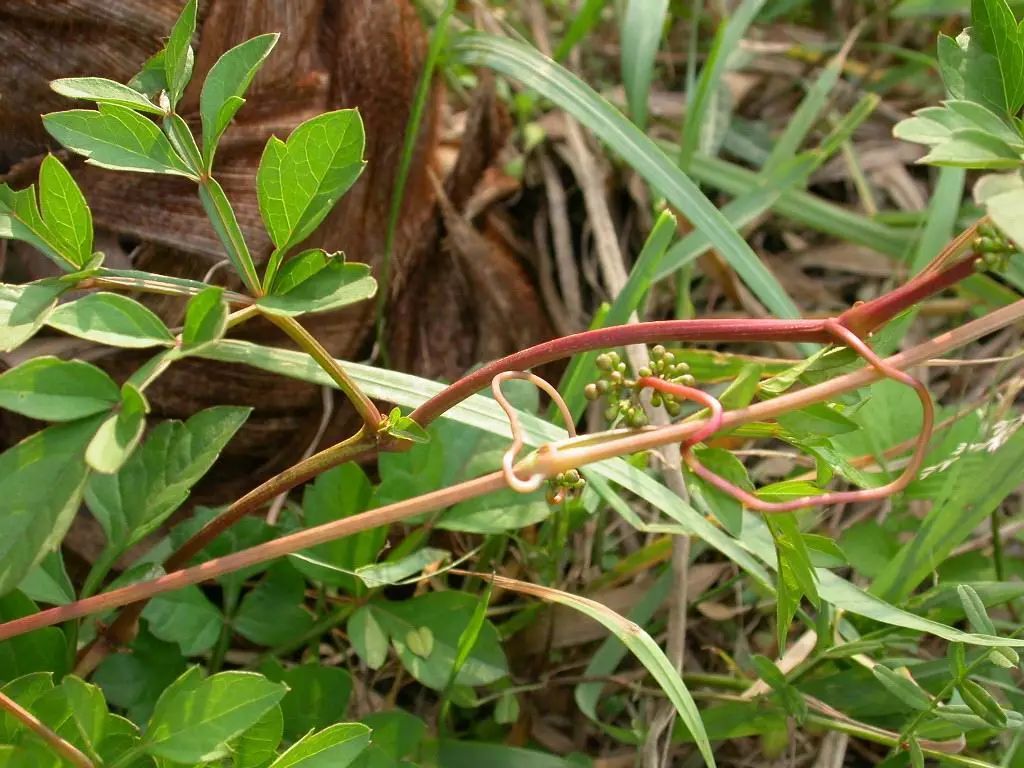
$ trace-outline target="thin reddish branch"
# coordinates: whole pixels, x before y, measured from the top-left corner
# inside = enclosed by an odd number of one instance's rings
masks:
[[[61,757],[79,768],[95,768],[94,764],[91,759],[48,727],[33,714],[20,705],[0,690],[0,709],[5,711],[34,733],[56,752]]]
[[[289,535],[203,564],[0,624],[0,641],[41,628],[142,600],[287,555],[293,552],[427,512],[435,511],[506,486],[500,471],[455,486]],[[1024,299],[885,360],[873,359],[872,366],[817,385],[724,414],[721,423],[722,429],[730,429],[746,423],[774,418],[785,412],[828,400],[888,376],[887,367],[896,371],[922,363],[1024,318]],[[702,422],[685,422],[664,427],[630,432],[605,442],[593,442],[594,436],[586,436],[547,446],[519,464],[519,471],[541,472],[550,477],[557,473],[627,453],[651,449],[672,442],[683,442],[706,427]]]
[[[838,316],[839,323],[862,338],[880,327],[902,312],[930,297],[974,274],[978,255],[970,254],[945,270],[930,272],[922,272],[919,276],[897,289],[871,301],[856,305]]]
[[[238,500],[185,541],[164,563],[164,570],[169,573],[183,568],[211,542],[228,529],[239,519],[257,510],[277,496],[313,478],[330,467],[367,455],[376,445],[375,437],[364,428],[348,439],[327,449],[272,478]],[[116,619],[79,653],[74,673],[86,678],[113,648],[129,644],[135,635],[137,622],[145,606],[144,601],[126,606]]]
[[[724,412],[721,402],[711,394],[695,388],[670,382],[653,376],[638,378],[637,383],[640,388],[648,387],[665,394],[669,394],[683,399],[700,403],[710,410],[710,416],[694,434],[690,435],[684,442],[684,448],[702,442],[720,430],[723,422]]]
[[[410,415],[420,425],[427,425],[455,405],[488,386],[495,376],[507,371],[530,369],[583,352],[637,344],[692,342],[769,342],[778,341],[827,343],[831,338],[824,331],[822,320],[739,319],[738,318],[659,321],[623,325],[581,332],[542,343],[484,365],[456,382],[418,407]]]
[[[693,342],[806,342],[830,343],[835,338],[825,325],[831,320],[836,320],[859,336],[865,336],[920,301],[953,285],[973,273],[977,255],[970,254],[944,270],[923,273],[919,277],[880,297],[853,307],[834,319],[701,319],[646,322],[581,332],[539,344],[487,364],[459,380],[415,409],[410,417],[424,427],[456,404],[488,386],[495,376],[506,371],[526,370],[582,352],[638,344]]]
[[[934,425],[934,407],[927,389],[920,381],[887,363],[876,355],[872,349],[850,330],[833,320],[827,322],[827,329],[836,336],[836,340],[855,351],[883,376],[911,387],[919,397],[922,407],[922,426],[916,440],[911,458],[901,474],[891,482],[875,488],[852,491],[839,491],[805,496],[784,502],[768,502],[748,492],[712,471],[700,462],[692,448],[697,441],[692,438],[683,444],[683,458],[690,469],[708,483],[743,503],[747,508],[766,514],[784,513],[808,507],[884,499],[901,491],[916,477],[924,460]]]
[[[502,372],[528,369],[581,352],[632,344],[692,341],[757,341],[828,342],[835,336],[826,329],[827,320],[723,319],[698,319],[631,324],[584,332],[546,342],[497,360],[464,377],[418,407],[410,416],[424,428],[446,411],[485,387]],[[386,440],[335,446],[306,459],[243,497],[195,535],[166,562],[166,570],[171,571],[183,565],[221,533],[258,506],[320,473],[347,461],[357,461],[372,455],[375,450],[403,450],[409,447],[405,441]],[[970,274],[978,257],[972,253],[945,270],[941,268],[956,248],[962,248],[971,229],[961,235],[914,280],[882,297],[856,306],[839,316],[838,323],[863,336],[919,301],[952,285]],[[87,675],[112,645],[130,643],[143,606],[137,605],[122,613],[100,638],[83,651],[78,670]]]

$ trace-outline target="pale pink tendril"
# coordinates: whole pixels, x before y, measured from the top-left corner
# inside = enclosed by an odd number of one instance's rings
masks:
[[[513,440],[503,457],[502,470],[509,487],[520,493],[528,493],[539,489],[548,477],[542,473],[537,473],[526,479],[519,478],[515,472],[514,464],[517,456],[524,444],[522,429],[517,413],[500,388],[504,382],[512,379],[528,381],[549,395],[562,415],[569,437],[576,437],[574,420],[567,405],[555,387],[540,377],[530,372],[518,371],[507,371],[496,375],[492,380],[492,389],[495,399],[508,418]]]
[[[883,376],[913,388],[922,405],[922,426],[911,457],[903,471],[895,480],[879,487],[852,491],[838,491],[806,496],[783,502],[771,502],[765,501],[737,486],[709,469],[700,462],[692,449],[695,444],[704,440],[719,429],[722,421],[722,407],[716,398],[699,390],[649,377],[639,379],[638,384],[705,405],[711,410],[711,415],[703,427],[682,444],[682,453],[687,466],[705,481],[738,500],[751,510],[771,514],[788,512],[807,507],[884,499],[904,489],[917,475],[924,461],[934,424],[934,406],[925,385],[908,374],[886,363],[858,336],[835,319],[825,320],[825,329],[841,344],[855,351]]]

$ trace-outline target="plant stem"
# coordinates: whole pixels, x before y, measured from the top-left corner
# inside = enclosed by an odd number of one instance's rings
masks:
[[[582,351],[626,344],[686,340],[831,341],[825,320],[746,320],[690,320],[632,324],[589,331],[546,342],[498,360],[459,380],[417,408],[410,416],[424,427],[449,408],[475,393],[502,372],[532,367]],[[360,411],[367,426],[355,437],[307,459],[252,491],[197,533],[165,564],[168,572],[184,566],[206,544],[241,518],[273,497],[342,462],[360,459],[375,449],[400,450],[408,446],[404,441],[379,440],[376,430],[381,418],[374,404],[353,384],[341,366],[296,320],[267,315],[329,372]],[[911,299],[919,300],[954,283],[953,277],[965,273],[968,260],[973,265],[974,257],[967,258],[948,270],[926,270],[918,280],[881,298],[855,307],[854,325],[879,322],[900,313]],[[587,436],[564,445],[550,475],[588,463],[587,452],[602,458],[650,448],[673,439],[681,426],[685,431],[684,437],[700,425],[691,422],[691,427],[676,425],[652,441],[648,432],[626,437],[607,453],[609,442],[602,436]],[[143,603],[123,612],[102,637],[83,652],[76,669],[87,675],[111,648],[107,636],[116,644],[127,644],[132,638]],[[927,354],[918,363],[977,337],[963,336],[971,328],[982,334],[1020,318],[1013,311],[1021,302],[997,311],[954,332],[965,339]],[[862,375],[853,389],[873,380],[870,371],[852,375]],[[722,428],[730,428],[742,409],[729,414]],[[785,397],[758,405],[764,409],[785,401]],[[811,388],[793,394],[806,397]],[[949,248],[932,263],[940,263]]]
[[[172,572],[153,580],[140,582],[73,603],[0,624],[0,640],[57,623],[149,599],[155,596],[213,579],[371,528],[398,522],[409,517],[443,508],[506,487],[502,472],[495,472],[464,483],[288,535],[199,565]]]
[[[128,290],[163,295],[170,295],[188,297],[196,295],[201,291],[198,287],[192,289],[188,287],[142,278],[129,277],[114,275],[105,275],[101,274],[84,280],[76,285],[77,289],[107,289],[123,291]],[[255,302],[252,298],[236,292],[225,290],[223,295],[224,299],[228,304],[243,307],[251,306]]]
[[[506,487],[503,473],[499,471],[461,484],[302,531],[199,565],[63,606],[0,624],[0,641],[53,624],[132,603],[281,557],[293,552],[427,512],[431,512]],[[700,420],[651,429],[606,433],[608,439],[602,442],[589,435],[544,446],[517,466],[519,476],[541,473],[549,477],[566,470],[625,454],[652,449],[665,444],[682,442],[705,427]],[[726,413],[722,421],[723,430],[770,418],[856,390],[884,377],[876,368],[866,368],[826,382]],[[1024,299],[885,360],[886,365],[900,369],[915,366],[1024,318]],[[281,490],[276,487],[264,500],[271,498]],[[116,624],[130,614],[123,612]],[[353,445],[353,453],[364,446]]]
[[[48,727],[34,715],[5,694],[0,690],[0,708],[22,723],[27,728],[33,732],[45,742],[60,756],[79,768],[95,768],[94,763],[83,753]]]
[[[188,539],[164,562],[164,570],[169,573],[183,568],[211,542],[245,516],[252,513],[277,496],[331,468],[366,454],[374,448],[376,441],[372,433],[368,436],[365,427],[351,437],[299,463],[267,481],[235,502]],[[108,628],[80,653],[75,673],[83,677],[88,676],[112,649],[129,644],[133,639],[137,622],[145,606],[145,601],[129,604]]]
[[[533,367],[580,352],[632,343],[655,343],[659,341],[741,340],[797,340],[796,333],[811,341],[828,341],[833,339],[826,329],[824,320],[689,320],[642,323],[610,327],[576,334],[535,346],[493,362],[464,377],[414,410],[411,416],[419,425],[425,427],[447,410],[489,384],[493,377],[503,372]],[[250,497],[261,499],[263,490],[271,484],[277,489],[270,498],[340,463],[362,459],[376,448],[384,450],[403,450],[409,448],[408,442],[386,440],[358,445],[359,439],[353,445],[348,440],[310,457],[240,500],[193,537],[190,542],[195,548],[178,566],[183,565],[217,535],[264,501],[260,500],[253,506],[243,503]],[[344,378],[349,380],[344,371],[301,326],[295,323],[296,327],[323,352],[322,359]],[[886,303],[886,310],[894,316],[903,309],[903,301]],[[862,313],[870,312],[872,301],[858,307]],[[873,313],[873,323],[883,316]]]
[[[232,264],[250,292],[258,298],[264,293],[249,250],[234,212],[221,186],[212,176],[206,176],[199,184],[199,197],[207,215]]]
[[[876,743],[892,747],[900,746],[899,740],[887,732],[864,724],[845,720],[839,720],[813,713],[808,715],[807,722],[825,728]],[[965,768],[996,768],[991,763],[964,756],[932,749],[922,745],[922,752],[927,756],[936,759],[945,764],[961,766]]]
[[[572,334],[539,344],[487,364],[459,380],[414,410],[410,416],[423,427],[464,399],[489,385],[494,376],[507,371],[526,370],[584,351],[638,344],[688,342],[807,342],[828,343],[836,340],[827,327],[828,319],[703,319],[659,321],[609,327]],[[930,272],[883,296],[856,306],[835,318],[840,325],[863,337],[920,301],[951,286],[973,273],[977,257],[972,254],[945,270]]]
[[[336,359],[294,318],[268,313],[262,313],[265,318],[285,332],[292,340],[327,372],[356,409],[370,434],[375,435],[383,417],[373,402],[348,375]]]

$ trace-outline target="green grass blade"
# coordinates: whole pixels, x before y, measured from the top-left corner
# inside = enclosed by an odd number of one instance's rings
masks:
[[[554,53],[555,61],[562,61],[575,47],[583,38],[587,36],[600,19],[601,13],[606,5],[608,0],[584,0],[583,5],[575,12],[574,17],[569,27]]]
[[[596,328],[624,324],[639,307],[651,284],[676,228],[676,219],[670,212],[663,212],[656,222],[622,289],[607,312],[592,328]],[[599,352],[588,352],[574,356],[562,378],[559,388],[573,416],[579,418],[585,406],[585,399],[582,395],[586,377],[594,372],[594,363]],[[552,418],[558,413],[557,408],[552,407]]]
[[[773,208],[778,214],[790,220],[847,242],[864,246],[901,260],[913,247],[915,236],[913,232],[888,226],[802,191],[789,190],[782,193]],[[691,175],[700,182],[737,196],[744,194],[758,183],[758,173],[726,161],[699,154],[694,157],[690,170]]]
[[[827,65],[811,86],[797,109],[776,141],[763,167],[763,172],[769,173],[775,170],[782,164],[797,153],[811,130],[820,117],[841,75],[845,57],[837,56]]]
[[[947,243],[952,239],[963,196],[966,174],[964,168],[944,167],[939,169],[938,179],[929,204],[927,219],[918,241],[918,246],[911,264],[911,271],[916,274],[938,255]]]
[[[580,121],[623,158],[699,230],[705,232],[714,246],[730,264],[747,286],[771,312],[781,317],[797,317],[799,312],[778,281],[730,224],[687,175],[680,171],[657,145],[610,104],[574,75],[530,47],[514,41],[480,33],[468,33],[456,39],[452,53],[464,63],[494,69],[539,92]]]
[[[390,270],[396,232],[405,196],[405,190],[435,70],[442,51],[448,38],[448,24],[455,7],[455,0],[447,0],[431,34],[426,56],[418,83],[405,133],[400,161],[390,204],[383,259],[381,264],[380,283],[377,306],[377,338],[382,344],[383,336],[384,311],[390,292]]]
[[[706,122],[707,113],[713,102],[713,96],[717,93],[722,81],[729,55],[737,49],[746,31],[764,5],[765,0],[743,0],[727,22],[719,26],[710,52],[698,80],[696,90],[688,105],[680,141],[679,166],[688,171],[693,157],[700,147],[701,132]]]
[[[629,108],[629,113],[635,124],[641,128],[646,127],[648,116],[648,99],[655,66],[655,61],[662,37],[668,10],[668,0],[628,0],[621,29],[621,72]]]
[[[775,205],[781,196],[788,190],[804,185],[811,174],[832,156],[841,144],[871,113],[877,105],[879,99],[873,95],[866,95],[842,120],[817,149],[799,155],[778,165],[771,171],[766,171],[755,177],[759,180],[754,188],[731,201],[721,209],[722,214],[738,229],[752,222]],[[656,278],[665,278],[678,269],[692,262],[712,247],[711,243],[702,232],[692,232],[669,251]]]
[[[951,473],[945,493],[938,496],[912,539],[905,544],[877,577],[871,587],[872,593],[890,601],[906,599],[925,579],[997,509],[1004,499],[1020,487],[1020,468],[1024,462],[1024,431],[1019,431],[992,453],[985,442],[970,445],[972,452],[962,456],[947,472]]]

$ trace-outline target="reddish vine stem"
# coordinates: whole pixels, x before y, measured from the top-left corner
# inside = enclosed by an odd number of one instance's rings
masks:
[[[703,423],[702,427],[684,441],[683,446],[687,448],[695,444],[702,442],[720,430],[724,419],[724,410],[720,401],[710,393],[691,387],[666,381],[656,377],[642,377],[637,380],[637,385],[642,388],[647,387],[691,401],[700,403],[710,410],[710,417]]]
[[[973,273],[977,255],[970,254],[943,271],[926,273],[881,297],[855,306],[835,318],[821,319],[702,319],[646,322],[581,332],[542,343],[487,364],[459,380],[415,409],[410,416],[421,426],[427,425],[453,406],[489,385],[494,376],[509,370],[526,370],[582,352],[629,345],[682,342],[833,342],[835,337],[827,328],[829,321],[837,322],[862,338],[922,300],[959,282]]]
[[[169,573],[183,568],[212,541],[228,529],[240,518],[257,510],[277,496],[313,478],[330,467],[367,455],[376,445],[375,435],[371,434],[364,428],[348,439],[292,467],[261,485],[235,502],[187,540],[164,563],[164,570]],[[130,643],[134,636],[137,622],[145,606],[144,602],[128,605],[108,627],[100,631],[95,639],[80,651],[74,672],[81,677],[87,677],[110,651]]]
[[[499,471],[452,487],[299,532],[196,566],[0,624],[0,641],[41,628],[142,600],[287,555],[297,551],[372,528],[397,522],[422,513],[434,511],[506,487],[503,474]],[[520,470],[541,472],[550,477],[556,473],[616,456],[685,440],[706,427],[702,422],[687,422],[638,432],[618,433],[605,442],[578,445],[595,436],[586,436],[543,447],[519,465]],[[785,412],[828,400],[887,376],[878,367],[872,366],[835,379],[724,414],[720,425],[725,430],[746,423],[774,418]],[[897,370],[919,364],[1024,318],[1024,299],[883,361],[883,365]]]
[[[744,504],[749,509],[768,514],[784,513],[807,507],[883,499],[901,491],[916,477],[924,460],[934,425],[934,407],[927,389],[919,380],[888,364],[876,355],[866,343],[851,331],[835,321],[826,321],[828,329],[840,343],[854,350],[883,376],[911,387],[919,397],[922,407],[922,427],[915,441],[912,456],[901,474],[891,482],[875,488],[852,491],[841,491],[805,496],[784,502],[768,502],[748,492],[709,469],[698,458],[692,448],[705,437],[690,436],[682,445],[683,458],[689,468],[705,481]],[[656,379],[642,379],[637,383],[671,394],[708,404],[707,398],[717,404],[717,399],[705,394],[703,399],[695,395],[700,391]],[[715,430],[704,429],[703,436],[710,436]],[[721,424],[721,403],[717,407]]]
[[[61,737],[47,726],[34,715],[0,690],[0,708],[19,721],[47,744],[60,756],[79,768],[95,768],[93,761],[72,744]]]
[[[827,320],[730,319],[700,319],[632,324],[580,333],[546,342],[499,359],[460,379],[413,411],[411,417],[424,428],[450,408],[487,386],[494,377],[504,372],[528,369],[584,351],[631,344],[688,341],[757,341],[828,342],[834,338],[826,329]],[[349,441],[316,454],[253,490],[204,527],[165,563],[167,572],[182,567],[218,535],[265,502],[340,463],[361,460],[380,450],[407,450],[406,442],[383,438],[364,430]],[[853,307],[832,320],[862,337],[919,301],[954,284],[973,273],[977,255],[971,253],[944,270],[940,267],[960,248],[973,227],[959,237],[914,280],[877,299]],[[128,644],[132,639],[143,604],[125,610],[95,642],[82,651],[76,671],[87,675],[113,646]],[[367,424],[373,418],[368,405],[363,414]]]

